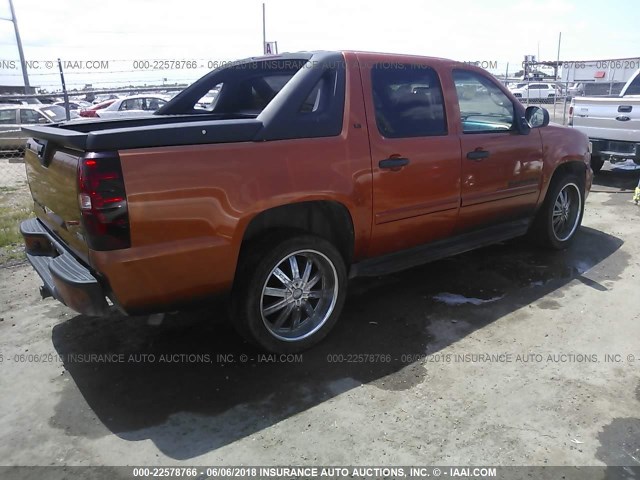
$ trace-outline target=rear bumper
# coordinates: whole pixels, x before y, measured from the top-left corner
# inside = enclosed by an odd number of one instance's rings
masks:
[[[592,143],[592,155],[597,155],[615,162],[617,160],[622,161],[626,159],[633,159],[635,162],[640,164],[640,142],[615,141],[600,139],[590,138],[590,142]]]
[[[38,219],[33,218],[21,223],[20,230],[25,242],[27,258],[42,280],[41,294],[44,298],[51,296],[77,312],[87,315],[94,316],[104,315],[109,311],[109,307],[104,290],[96,278],[67,248],[53,237]]]

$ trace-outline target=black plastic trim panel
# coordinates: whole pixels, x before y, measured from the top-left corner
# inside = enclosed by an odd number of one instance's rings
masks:
[[[349,276],[352,278],[358,276],[378,276],[405,270],[413,267],[458,254],[518,237],[526,234],[530,224],[530,219],[525,219],[497,225],[420,246],[370,259],[352,265]]]

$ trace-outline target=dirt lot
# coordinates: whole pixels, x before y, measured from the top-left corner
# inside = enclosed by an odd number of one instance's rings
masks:
[[[0,465],[176,465],[273,465],[417,465],[640,465],[640,209],[631,202],[631,189],[638,182],[638,172],[604,171],[588,200],[584,225],[572,249],[559,253],[543,252],[521,242],[495,246],[387,277],[353,280],[342,320],[324,344],[296,358],[265,357],[245,344],[232,331],[220,309],[172,315],[163,318],[90,318],[78,315],[52,300],[40,300],[37,275],[24,263],[0,268]]]

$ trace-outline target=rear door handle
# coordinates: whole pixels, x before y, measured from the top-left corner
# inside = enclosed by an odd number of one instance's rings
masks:
[[[390,169],[403,167],[409,164],[409,158],[387,158],[379,162],[379,168],[384,169]]]
[[[490,152],[485,150],[479,149],[475,150],[467,153],[467,159],[473,160],[476,161],[480,161],[490,156]]]

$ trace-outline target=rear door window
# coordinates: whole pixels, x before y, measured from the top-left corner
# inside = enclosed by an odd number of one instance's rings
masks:
[[[376,120],[377,127],[381,135],[387,138],[401,138],[442,135],[446,135],[447,131],[443,98],[440,82],[435,70],[424,65],[404,64],[380,64],[373,67],[372,72],[372,86]]]
[[[164,100],[155,98],[146,98],[145,101],[145,110],[150,111],[156,111],[166,103]]]
[[[135,99],[128,99],[123,101],[119,109],[119,110],[123,111],[124,110],[128,111],[131,110],[143,110],[143,98],[137,98]]]
[[[10,125],[11,124],[16,124],[16,117],[17,109],[8,109],[4,110],[0,110],[0,124]]]
[[[48,123],[48,119],[43,115],[39,112],[31,109],[20,109],[20,124],[29,124]]]

